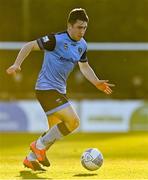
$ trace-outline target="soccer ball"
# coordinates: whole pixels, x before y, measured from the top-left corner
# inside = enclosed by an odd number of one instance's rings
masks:
[[[85,150],[82,155],[81,158],[81,162],[82,166],[88,170],[93,171],[98,169],[102,166],[103,162],[103,157],[102,153],[97,149],[95,148],[91,148],[86,150]]]

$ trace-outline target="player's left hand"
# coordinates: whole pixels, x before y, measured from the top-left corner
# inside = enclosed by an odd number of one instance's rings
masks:
[[[113,87],[116,85],[108,83],[109,80],[99,80],[97,84],[96,85],[97,89],[98,89],[109,95],[110,94],[112,93],[112,89],[109,87]]]

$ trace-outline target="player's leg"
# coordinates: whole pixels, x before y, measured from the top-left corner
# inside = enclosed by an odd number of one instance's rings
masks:
[[[40,149],[48,149],[56,140],[60,139],[64,136],[68,135],[69,134],[79,126],[79,118],[75,111],[74,110],[70,104],[69,106],[64,108],[59,111],[55,112],[54,115],[60,122],[55,125],[50,129],[42,136],[37,140],[36,146]]]
[[[54,90],[51,90],[47,91],[38,91],[36,92],[37,98],[39,101],[48,118],[49,127],[54,127],[53,126],[54,124],[58,124],[53,128],[52,129],[52,130],[57,128],[62,130],[65,129],[65,132],[61,132],[65,135],[67,134],[77,127],[79,123],[79,119],[68,100],[66,96],[67,95],[60,94],[58,91]],[[64,111],[60,111],[64,109],[66,110]],[[39,144],[38,142],[37,145]]]
[[[38,99],[45,112],[48,117],[48,119],[50,122],[50,118],[52,122],[51,124],[49,121],[49,125],[53,127],[45,133],[36,141],[32,143],[31,143],[30,147],[36,156],[39,162],[44,165],[45,160],[47,160],[45,152],[55,141],[66,135],[70,133],[77,127],[78,127],[79,121],[78,117],[72,108],[66,97],[62,95],[56,91],[39,91],[38,94]],[[54,122],[57,125],[55,125],[53,126]],[[59,123],[57,124],[55,122],[55,121]],[[65,109],[65,111],[62,110]]]

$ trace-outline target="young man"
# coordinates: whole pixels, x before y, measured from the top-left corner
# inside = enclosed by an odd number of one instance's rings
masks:
[[[47,158],[46,153],[48,149],[54,142],[62,137],[67,135],[76,129],[79,125],[79,118],[69,102],[68,98],[66,96],[66,81],[70,73],[76,64],[78,64],[83,75],[98,89],[102,91],[107,94],[111,94],[113,92],[110,88],[114,84],[109,84],[107,80],[99,80],[90,66],[89,67],[88,60],[86,54],[87,49],[87,45],[83,37],[85,33],[89,19],[84,9],[78,8],[71,11],[68,17],[67,26],[67,31],[61,33],[51,34],[45,36],[36,40],[27,43],[21,50],[18,55],[14,64],[7,69],[7,74],[15,74],[16,72],[21,70],[21,65],[24,60],[29,54],[33,50],[44,50],[44,59],[43,64],[36,83],[36,96],[40,103],[48,118],[49,126],[49,130],[40,137],[35,141],[30,144],[30,148],[32,152],[26,157],[23,163],[26,167],[30,168],[33,170],[44,170],[41,165],[46,166],[51,166]]]

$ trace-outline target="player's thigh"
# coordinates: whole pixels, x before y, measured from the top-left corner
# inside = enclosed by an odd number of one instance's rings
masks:
[[[61,122],[62,122],[56,115],[52,114],[53,115],[49,115],[47,116],[48,120],[49,129],[55,125]]]
[[[68,106],[67,107],[60,110],[54,113],[55,115],[56,116],[67,125],[68,129],[72,131],[72,130],[76,129],[79,125],[80,120],[76,112],[72,106],[70,105]]]

